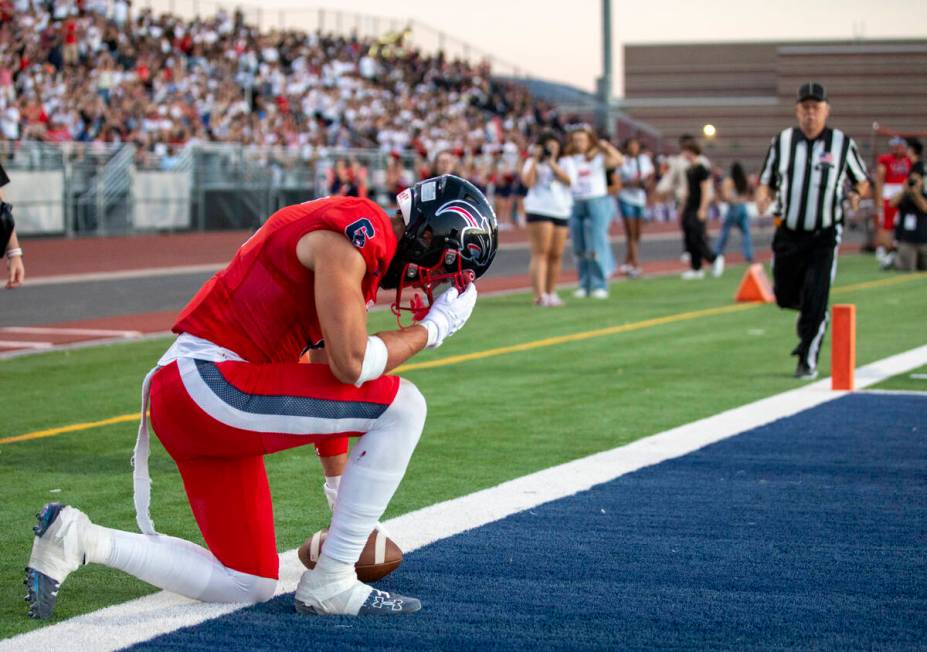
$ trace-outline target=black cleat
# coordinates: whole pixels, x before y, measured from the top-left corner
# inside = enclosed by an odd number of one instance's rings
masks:
[[[358,613],[359,616],[382,615],[396,615],[401,614],[414,613],[420,610],[422,605],[419,599],[389,593],[381,590],[374,589],[371,593],[366,602],[361,607]]]
[[[25,570],[25,583],[27,590],[25,600],[29,605],[28,616],[37,619],[46,619],[52,616],[60,586],[69,574],[86,562],[81,534],[90,523],[89,519],[79,510],[57,503],[49,503],[36,515],[37,523],[33,528],[34,537],[32,550],[28,565]]]
[[[818,373],[817,369],[810,368],[803,360],[799,360],[798,364],[794,373],[794,377],[797,379],[806,380],[812,380],[818,377]]]
[[[28,589],[24,600],[29,604],[28,617],[35,619],[46,619],[52,616],[60,586],[59,582],[31,568],[26,568],[26,577],[24,583]]]

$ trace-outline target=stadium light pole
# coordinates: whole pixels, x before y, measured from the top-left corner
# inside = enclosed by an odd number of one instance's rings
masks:
[[[611,0],[602,0],[602,24],[603,58],[602,76],[598,79],[597,98],[598,103],[597,120],[600,126],[610,138],[615,136],[615,125],[612,116],[612,44],[611,21]]]

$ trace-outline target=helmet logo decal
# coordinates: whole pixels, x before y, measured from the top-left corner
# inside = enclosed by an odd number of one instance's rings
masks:
[[[458,198],[444,204],[435,212],[436,216],[451,212],[463,218],[466,225],[462,230],[464,232],[471,231],[472,235],[466,238],[467,243],[459,254],[466,260],[479,264],[490,254],[489,247],[483,240],[490,237],[489,235],[492,230],[490,220],[471,204]]]
[[[473,228],[489,230],[488,220],[469,204],[461,200],[455,200],[445,204],[438,209],[435,214],[437,216],[449,211],[454,212],[462,216],[466,221],[469,227]]]

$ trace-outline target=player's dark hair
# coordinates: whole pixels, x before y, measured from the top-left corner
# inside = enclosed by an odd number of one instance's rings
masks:
[[[906,140],[907,146],[914,151],[915,154],[920,158],[923,152],[923,144],[918,138],[914,137],[907,137]]]
[[[685,151],[686,150],[691,152],[697,156],[701,155],[702,151],[697,141],[693,137],[691,140],[687,141],[681,145],[681,149]]]
[[[549,140],[556,140],[562,150],[563,143],[557,133],[551,130],[544,130],[539,135],[536,140],[536,144],[540,146],[544,146]]]
[[[730,175],[737,193],[739,195],[744,195],[748,194],[749,188],[748,180],[743,167],[740,163],[735,161],[732,165],[730,171]]]

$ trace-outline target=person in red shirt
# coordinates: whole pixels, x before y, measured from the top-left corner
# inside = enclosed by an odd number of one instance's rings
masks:
[[[893,267],[894,259],[892,244],[894,225],[897,209],[890,204],[891,198],[902,190],[912,168],[912,163],[907,154],[907,144],[904,138],[896,136],[889,141],[891,151],[878,158],[875,198],[879,213],[876,238],[876,258],[882,268],[889,269]]]
[[[135,504],[141,535],[100,527],[75,508],[52,503],[41,510],[26,576],[30,617],[50,617],[61,582],[83,563],[100,563],[122,570],[156,586],[198,600],[214,602],[260,602],[273,597],[279,573],[271,499],[264,467],[264,455],[311,443],[330,444],[345,467],[335,494],[332,523],[316,568],[303,574],[296,591],[295,608],[301,613],[356,615],[408,613],[421,608],[418,600],[376,590],[358,581],[354,565],[400,482],[425,423],[425,400],[414,384],[387,373],[424,348],[435,348],[465,324],[478,296],[473,281],[489,268],[496,252],[496,218],[484,195],[464,179],[448,175],[418,182],[398,196],[399,211],[392,218],[366,198],[330,197],[287,207],[274,214],[239,250],[229,265],[207,282],[181,313],[173,329],[179,336],[143,382],[142,419],[134,456]],[[189,502],[208,548],[156,532],[149,514],[148,433],[145,415],[150,394],[151,426],[180,471]],[[397,289],[396,312],[413,307],[417,323],[367,336],[366,311],[380,287]],[[402,291],[411,285],[425,292],[431,306],[401,305]],[[453,285],[433,301],[433,288],[445,280]],[[359,437],[349,457],[344,457],[346,437]],[[312,352],[310,365],[297,362],[305,350]]]
[[[65,65],[72,66],[78,64],[78,23],[76,18],[72,16],[66,19],[63,23],[62,27],[63,47],[63,61]]]

